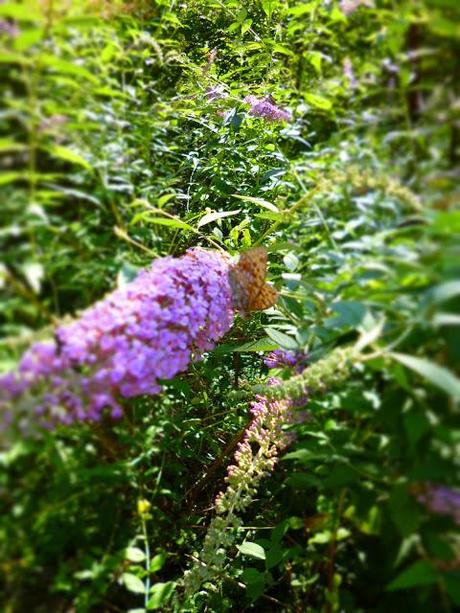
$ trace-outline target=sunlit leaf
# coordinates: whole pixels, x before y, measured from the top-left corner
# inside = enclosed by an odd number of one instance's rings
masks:
[[[426,379],[435,386],[438,387],[457,400],[460,400],[460,380],[451,372],[447,369],[432,362],[424,358],[420,358],[410,355],[392,352],[390,355],[396,360]]]
[[[198,228],[223,218],[236,215],[240,213],[242,209],[237,209],[239,210],[217,212],[205,214],[199,221],[197,225]]]
[[[238,549],[242,554],[259,559],[265,560],[266,555],[264,548],[254,542],[246,541],[241,544],[237,546]]]

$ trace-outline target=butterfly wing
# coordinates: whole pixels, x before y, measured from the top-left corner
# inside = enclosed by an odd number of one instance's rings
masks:
[[[236,266],[231,269],[230,276],[230,281],[234,295],[234,301],[237,308],[244,313],[257,310],[262,310],[275,304],[278,294],[275,289],[266,283],[265,280],[267,265],[267,252],[265,248],[261,247],[257,247],[242,253]]]
[[[278,297],[278,293],[275,288],[274,288],[265,282],[258,294],[251,300],[248,306],[248,310],[251,311],[264,310],[272,306],[276,303]]]

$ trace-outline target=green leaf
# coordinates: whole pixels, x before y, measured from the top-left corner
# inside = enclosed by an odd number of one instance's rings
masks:
[[[436,364],[428,360],[404,354],[394,352],[389,355],[399,362],[428,380],[435,386],[441,389],[451,396],[456,400],[460,400],[460,380],[451,372],[447,369]]]
[[[451,299],[456,296],[460,295],[460,280],[448,281],[450,282],[443,283],[434,287],[430,293],[431,300],[435,303],[441,303]]]
[[[282,213],[277,213],[269,211],[263,211],[265,212],[257,213],[253,216],[260,219],[264,219],[272,221],[276,221],[276,222],[285,220],[285,215]]]
[[[5,185],[9,183],[14,182],[18,180],[23,179],[27,177],[26,173],[11,171],[7,172],[4,172],[0,173],[0,185]]]
[[[193,229],[190,225],[183,221],[178,219],[174,219],[163,217],[152,217],[150,213],[145,211],[135,215],[132,220],[130,224],[135,224],[140,221],[143,221],[152,224],[159,225],[193,231]]]
[[[146,557],[145,553],[140,549],[135,547],[128,547],[125,551],[125,558],[130,561],[133,562],[139,563],[144,561]]]
[[[316,533],[314,536],[308,539],[308,543],[311,544],[325,544],[330,542],[333,536],[330,530],[324,530],[324,531]]]
[[[236,194],[232,194],[233,197],[249,202],[256,204],[273,212],[278,214],[279,210],[277,206],[272,203],[264,199],[256,197],[242,195]]]
[[[383,317],[377,324],[370,329],[362,333],[357,342],[354,349],[358,352],[361,352],[364,348],[373,343],[379,338],[383,330],[385,324],[385,320]]]
[[[419,560],[404,571],[385,588],[390,591],[415,587],[423,585],[429,585],[437,582],[439,578],[439,575],[430,562],[426,560]]]
[[[449,595],[455,605],[460,607],[460,573],[457,569],[457,571],[452,571],[447,573],[443,573],[443,580],[446,586]]]
[[[265,551],[261,546],[253,542],[246,541],[239,545],[237,547],[242,554],[259,559],[265,560],[266,556]]]
[[[61,74],[74,76],[82,78],[94,83],[98,83],[98,79],[88,70],[84,67],[62,59],[52,55],[40,55],[40,63],[50,68]]]
[[[39,21],[41,18],[40,12],[33,7],[34,3],[29,2],[22,4],[15,2],[9,2],[4,4],[0,4],[0,16],[15,19],[15,20],[28,22],[33,21]]]
[[[278,347],[278,343],[274,342],[267,337],[263,337],[263,338],[253,341],[248,342],[240,345],[234,346],[232,350],[234,352],[261,352],[272,351]]]
[[[388,502],[389,513],[391,518],[398,529],[402,536],[406,537],[416,532],[421,520],[420,513],[420,507],[414,499],[408,492],[406,486],[397,484],[392,490]]]
[[[306,102],[311,105],[322,110],[330,110],[332,107],[332,102],[328,99],[322,96],[316,94],[306,93],[305,98]]]
[[[247,593],[250,598],[254,600],[258,598],[264,592],[265,586],[265,573],[261,572],[254,568],[251,567],[246,569],[242,572],[240,576],[241,580],[245,583],[247,589]]]
[[[145,586],[143,582],[135,575],[131,573],[122,573],[121,579],[127,590],[134,593],[143,594],[145,593]]]
[[[323,57],[322,53],[315,51],[310,51],[305,54],[305,56],[314,68],[317,74],[317,75],[321,75],[322,61]]]
[[[27,150],[28,146],[22,143],[17,142],[12,140],[8,138],[0,138],[0,153],[6,152],[21,151]]]
[[[433,326],[460,326],[460,315],[453,313],[448,313],[444,312],[442,313],[438,313],[433,317],[432,322]]]
[[[317,3],[312,1],[313,2],[305,2],[298,5],[292,7],[288,9],[288,13],[289,13],[295,16],[301,16],[307,13],[313,13],[317,7]]]
[[[295,55],[293,51],[287,47],[281,44],[277,43],[273,45],[273,52],[293,57]]]
[[[151,596],[147,605],[148,610],[154,610],[159,608],[163,606],[169,599],[171,597],[177,583],[173,581],[169,581],[164,583],[160,582],[153,585],[150,591]]]
[[[294,253],[290,252],[283,257],[283,261],[286,267],[290,272],[294,272],[297,268],[299,264],[299,259]]]
[[[215,221],[223,218],[236,215],[240,213],[242,209],[237,209],[239,210],[217,212],[205,214],[199,221],[197,225],[198,228]]]
[[[246,19],[241,25],[241,33],[242,35],[246,33],[251,27],[252,23],[252,19]]]
[[[43,265],[37,262],[29,262],[31,263],[26,263],[22,266],[22,270],[24,275],[34,292],[38,294],[40,291],[42,283],[45,273]]]
[[[54,145],[47,148],[47,149],[52,155],[65,161],[69,162],[83,166],[86,170],[91,170],[92,168],[88,161],[79,154],[72,150],[66,147],[58,145]]]
[[[167,193],[160,197],[157,202],[158,207],[161,208],[168,202],[172,199],[176,197],[176,194],[174,193]]]
[[[262,0],[261,4],[264,11],[269,20],[270,19],[273,11],[276,4],[275,0]]]
[[[154,573],[161,569],[164,565],[166,560],[166,554],[164,553],[159,553],[152,558],[149,569],[151,573]]]
[[[272,328],[265,328],[265,331],[269,337],[281,347],[287,349],[298,349],[298,343],[293,339],[291,337],[280,331]]]
[[[360,325],[366,316],[367,310],[363,303],[356,301],[348,300],[350,301],[338,301],[332,304],[331,305],[331,309],[338,314],[338,317],[328,320],[328,327],[341,327],[345,326],[350,327],[356,327]]]
[[[1,50],[0,53],[0,63],[6,63],[26,65],[30,65],[33,63],[31,59],[22,54]]]

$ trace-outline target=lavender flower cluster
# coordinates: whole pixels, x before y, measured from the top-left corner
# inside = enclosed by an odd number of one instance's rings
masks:
[[[416,494],[417,500],[427,508],[431,512],[437,514],[450,516],[458,526],[460,523],[460,491],[451,489],[444,485],[432,483],[426,483],[421,491]]]
[[[254,116],[260,117],[272,122],[277,122],[290,121],[292,118],[291,113],[277,106],[270,96],[260,99],[253,95],[249,95],[244,98],[243,102],[244,102],[250,105],[250,109],[249,113]]]
[[[270,369],[288,367],[294,368],[297,373],[302,372],[306,367],[309,356],[302,351],[290,351],[281,349],[277,349],[266,356],[264,360],[265,365]]]
[[[197,247],[181,258],[166,257],[156,260],[149,269],[141,271],[133,282],[115,291],[85,311],[78,320],[57,329],[54,342],[36,343],[23,356],[17,370],[0,377],[0,408],[4,410],[5,421],[16,419],[22,431],[34,424],[49,428],[59,423],[69,424],[78,421],[98,421],[107,409],[114,419],[122,416],[121,399],[144,394],[155,394],[161,391],[160,379],[169,379],[185,369],[190,361],[199,357],[200,353],[213,348],[214,342],[227,332],[233,321],[232,297],[228,277],[228,262],[223,256]]]

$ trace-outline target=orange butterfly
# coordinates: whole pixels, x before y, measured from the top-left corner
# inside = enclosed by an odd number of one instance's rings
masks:
[[[253,311],[264,310],[274,305],[277,301],[278,293],[272,286],[265,282],[266,271],[267,267],[267,250],[263,247],[257,247],[244,252],[240,255],[238,263],[230,268],[229,278],[233,293],[234,307],[244,314],[247,314]]]

